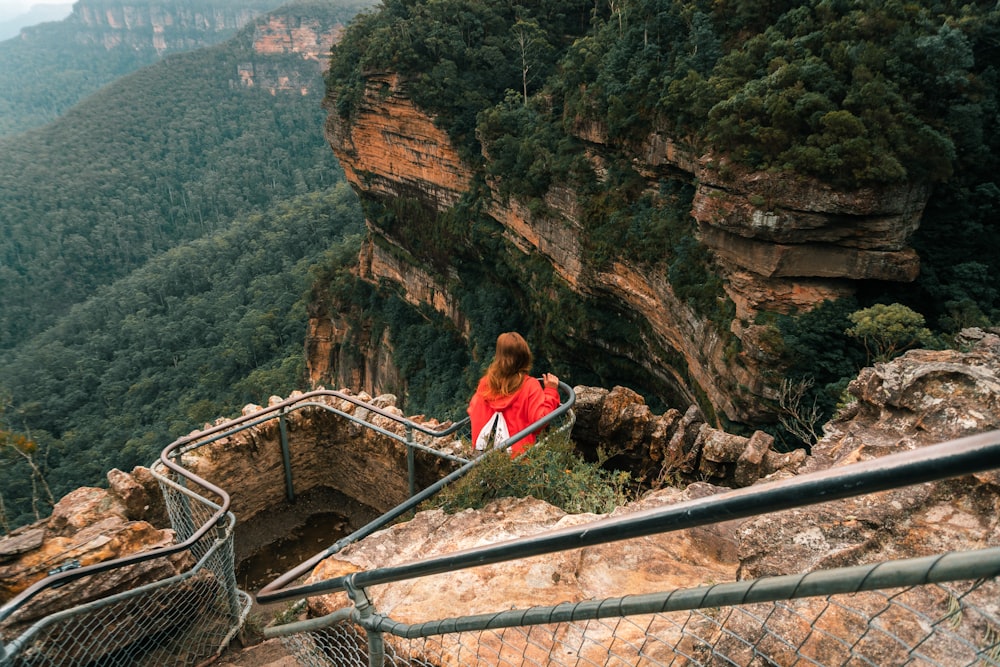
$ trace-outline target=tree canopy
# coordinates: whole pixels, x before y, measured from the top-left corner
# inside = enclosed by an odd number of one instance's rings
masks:
[[[223,229],[169,250],[50,321],[48,328],[5,356],[2,383],[10,399],[2,421],[11,432],[28,435],[44,455],[37,464],[57,497],[81,484],[100,485],[107,470],[150,464],[166,444],[218,417],[235,417],[246,403],[265,403],[270,395],[284,395],[302,387],[308,298],[315,272],[330,263],[341,265],[356,260],[362,226],[356,196],[343,181],[327,189],[294,197],[259,213],[234,220]],[[10,448],[0,472],[5,505],[13,523],[31,518],[26,459]]]

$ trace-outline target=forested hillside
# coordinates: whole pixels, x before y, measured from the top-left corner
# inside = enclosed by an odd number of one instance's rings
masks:
[[[250,28],[222,45],[171,57],[111,84],[46,127],[0,141],[0,391],[0,519],[10,527],[47,513],[52,499],[79,485],[99,484],[109,468],[148,464],[165,444],[218,416],[235,416],[242,405],[301,387],[307,298],[314,270],[332,271],[356,258],[361,219],[354,194],[342,183],[342,173],[322,136],[322,77],[315,62],[293,55],[263,56],[251,51]],[[275,92],[237,85],[237,65],[248,63],[313,83],[308,91]],[[356,8],[308,1],[282,8],[332,26],[349,20]]]
[[[570,188],[577,197],[585,266],[609,272],[617,261],[670,281],[671,290],[723,336],[729,337],[735,309],[689,214],[697,181],[679,171],[651,187],[640,163],[648,137],[672,141],[694,156],[709,155],[756,174],[810,178],[835,191],[903,186],[932,192],[918,228],[907,241],[920,254],[920,275],[914,283],[856,280],[851,295],[797,312],[767,312],[739,325],[773,331],[767,347],[778,355],[769,366],[810,391],[802,405],[816,401],[827,418],[859,366],[881,357],[879,346],[947,345],[959,328],[1000,323],[1000,231],[995,214],[1000,206],[1000,12],[995,3],[813,0],[801,2],[623,0],[605,3],[565,0],[540,4],[387,0],[380,11],[358,22],[335,50],[330,86],[342,124],[351,127],[373,73],[389,71],[403,76],[406,96],[437,117],[466,161],[478,169],[474,193],[485,194],[484,179],[503,198],[513,196],[544,218],[550,187]],[[453,287],[476,341],[495,335],[495,302],[474,303],[470,290],[506,295],[545,357],[583,381],[622,382],[641,389],[656,387],[657,378],[627,353],[650,333],[602,301],[561,291],[549,268],[497,263],[496,238],[475,234],[493,224],[482,197],[473,196],[445,214],[425,211],[421,224],[435,227],[434,235],[421,234],[408,205],[383,201],[375,194],[362,200],[369,218],[412,255],[412,261]],[[854,322],[851,315],[876,304],[891,306],[883,320]],[[568,342],[575,332],[622,354],[596,355],[582,341]],[[750,203],[764,215],[770,204],[766,191]],[[736,357],[743,341],[733,340],[729,354]],[[456,253],[442,254],[442,237]],[[656,353],[677,363],[668,349]]]
[[[166,444],[220,416],[234,417],[243,405],[302,388],[303,355],[309,288],[321,267],[345,266],[356,260],[361,221],[355,195],[344,183],[291,198],[262,212],[234,220],[223,229],[168,251],[54,319],[51,327],[20,348],[3,364],[5,426],[34,442],[29,451],[56,499],[76,486],[100,484],[107,470],[149,464]],[[38,485],[23,454],[8,447],[1,450],[0,487],[11,525],[35,520],[29,499],[38,495],[44,514],[52,500]]]
[[[0,41],[0,136],[16,133],[52,121],[75,104],[111,81],[159,60],[168,54],[216,44],[232,37],[247,20],[283,4],[282,0],[171,0],[154,7],[144,0],[79,0],[71,17],[27,28],[17,37]],[[107,18],[122,14],[124,9],[132,14],[132,20],[144,14],[157,16],[165,24],[157,26],[151,25],[148,17],[137,26],[125,21],[110,26]],[[87,22],[98,16],[102,21]]]
[[[0,164],[0,314],[0,349],[11,348],[46,326],[69,306],[89,296],[95,288],[124,276],[161,251],[219,229],[235,216],[266,208],[273,202],[331,185],[339,168],[322,137],[321,82],[306,96],[295,94],[272,96],[268,91],[239,85],[238,65],[269,59],[252,53],[249,28],[226,44],[175,56],[119,80],[43,129],[0,140],[4,160]],[[331,6],[318,15],[329,25],[349,19],[351,12]],[[284,66],[302,68],[315,82],[320,80],[314,64],[279,55]],[[303,6],[315,16],[317,2]]]

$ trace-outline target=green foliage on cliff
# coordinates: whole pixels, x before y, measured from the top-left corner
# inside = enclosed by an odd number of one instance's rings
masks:
[[[411,0],[384,0],[378,11],[361,16],[336,48],[328,80],[338,91],[338,112],[349,118],[364,89],[364,74],[371,72],[395,71],[413,80],[410,93],[417,104],[441,117],[457,146],[472,160],[480,153],[475,136],[477,113],[504,99],[506,89],[523,90],[526,76],[530,75],[529,92],[533,93],[555,65],[556,57],[574,37],[587,29],[592,3],[588,0],[553,0],[542,3],[502,3],[460,0],[440,0],[433,2],[415,2]],[[532,24],[535,46],[527,50],[520,48],[518,25]],[[529,66],[529,75],[523,75],[524,66]]]
[[[504,102],[508,90],[524,97],[523,64],[532,75],[528,91],[565,112],[564,119],[589,118],[603,124],[611,138],[644,137],[653,126],[734,157],[754,168],[787,170],[816,176],[841,186],[910,181],[939,181],[951,175],[956,154],[956,113],[975,125],[986,119],[976,117],[995,74],[989,55],[998,31],[998,10],[991,6],[946,2],[812,0],[806,3],[770,3],[634,0],[603,4],[566,0],[554,3],[425,2],[394,0],[364,18],[336,50],[330,80],[339,97],[339,111],[347,118],[358,100],[367,71],[395,71],[411,79],[413,100],[439,117],[460,146],[477,156],[476,114]],[[532,24],[532,39],[548,47],[524,52],[521,25]]]
[[[925,326],[924,316],[901,304],[893,304],[876,304],[871,307],[856,311],[848,317],[852,324],[845,332],[848,336],[861,341],[867,351],[870,362],[886,362],[910,349],[934,344],[932,333]]]

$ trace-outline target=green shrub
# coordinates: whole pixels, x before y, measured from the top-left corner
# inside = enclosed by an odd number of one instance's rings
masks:
[[[910,349],[933,344],[933,335],[925,326],[925,321],[922,315],[899,303],[887,304],[879,304],[854,312],[848,317],[854,326],[848,328],[845,333],[863,343],[869,356],[869,361],[884,362]]]
[[[465,477],[445,489],[422,508],[439,507],[450,513],[469,508],[479,509],[496,499],[508,497],[533,497],[558,507],[569,513],[607,513],[630,500],[629,486],[630,476],[627,472],[603,470],[598,463],[587,463],[575,450],[574,445],[566,434],[557,434],[542,439],[522,456],[512,460],[507,453],[497,450],[488,451],[476,468]]]

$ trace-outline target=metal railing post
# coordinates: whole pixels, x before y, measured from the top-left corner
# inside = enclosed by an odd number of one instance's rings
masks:
[[[289,502],[294,502],[295,495],[292,477],[288,431],[286,419],[286,410],[282,409],[279,415],[279,429],[286,488],[286,496]]]
[[[364,588],[356,588],[351,581],[346,583],[345,590],[355,606],[359,623],[365,629],[368,643],[369,667],[383,667],[385,656],[384,638],[382,632],[374,628],[377,624],[374,608]]]
[[[239,625],[242,614],[235,572],[235,553],[231,539],[225,549],[221,549],[217,552],[219,556],[219,571],[217,575],[224,583],[226,599],[229,610],[229,614],[234,623]],[[217,525],[217,541],[222,542],[226,541],[228,531],[226,519],[222,518]]]
[[[161,492],[167,502],[168,513],[178,542],[187,541],[196,531],[193,511],[188,497],[182,493],[178,494],[178,503],[170,503],[167,496],[168,490],[161,487]],[[183,452],[176,452],[172,457],[172,461],[179,467],[183,467],[182,460]],[[182,488],[188,488],[186,477],[178,475],[176,482]]]
[[[413,430],[411,426],[407,425],[406,431],[407,464],[408,470],[409,492],[409,497],[413,497],[416,493],[416,482],[415,449],[413,445],[414,441]]]

